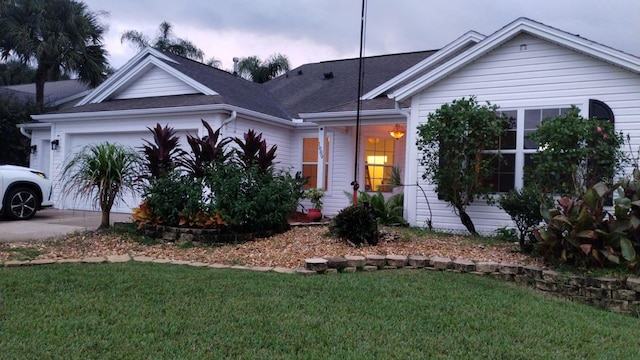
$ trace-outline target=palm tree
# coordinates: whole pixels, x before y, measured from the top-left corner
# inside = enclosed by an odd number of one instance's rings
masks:
[[[100,144],[87,145],[72,157],[63,169],[62,178],[64,182],[63,193],[67,194],[72,193],[76,194],[79,198],[92,200],[95,204],[99,205],[102,211],[102,220],[98,229],[110,227],[110,212],[115,202],[122,199],[124,192],[134,192],[136,180],[140,171],[141,161],[139,154],[131,148],[116,144],[105,142]]]
[[[106,57],[107,53],[102,42],[105,28],[98,20],[99,14],[89,11],[84,3],[73,0],[18,0],[8,1],[2,0],[0,11],[0,58],[6,59],[15,54],[24,64],[35,60],[37,64],[35,76],[36,88],[36,102],[40,110],[44,104],[44,83],[52,73],[74,73],[82,81],[94,87],[100,84],[106,77],[105,70],[108,64]]]
[[[274,54],[264,61],[260,60],[257,56],[250,56],[241,59],[238,64],[239,75],[246,79],[259,83],[263,83],[272,79],[284,73],[290,69],[290,64],[288,59],[285,55],[279,54]]]
[[[124,32],[121,37],[121,43],[128,41],[135,47],[140,50],[141,50],[149,46],[177,55],[189,58],[193,60],[202,61],[204,57],[203,51],[189,41],[184,39],[175,37],[172,31],[172,26],[168,21],[163,21],[159,27],[157,36],[152,44],[148,37],[140,32],[135,30],[129,30]]]

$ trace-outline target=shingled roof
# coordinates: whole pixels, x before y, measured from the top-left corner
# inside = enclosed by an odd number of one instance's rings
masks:
[[[46,104],[54,104],[59,101],[73,97],[88,90],[89,89],[88,85],[77,80],[62,80],[60,81],[51,81],[45,83],[44,92],[44,99]],[[35,101],[36,94],[35,83],[28,83],[30,84],[11,85],[0,87],[0,96],[11,96],[21,101]]]
[[[306,64],[290,71],[283,75],[264,84],[267,89],[274,94],[275,98],[280,101],[292,117],[299,117],[299,113],[313,113],[327,111],[334,111],[355,110],[357,105],[358,72],[359,58],[355,58]],[[375,88],[436,52],[436,50],[428,51],[404,53],[367,57],[363,59],[364,76],[363,81],[363,94]],[[362,102],[363,109],[393,108],[394,104],[385,97]]]
[[[264,84],[258,84],[244,79],[238,76],[186,58],[168,53],[162,52],[168,59],[159,59],[176,70],[203,85],[215,91],[218,95],[195,94],[144,98],[106,100],[99,103],[90,103],[80,106],[64,106],[51,113],[72,113],[177,107],[203,105],[224,104],[284,119],[298,118],[300,113],[355,110],[357,105],[358,65],[358,58],[319,62],[303,65]],[[391,79],[437,51],[423,51],[368,57],[363,59],[364,72],[363,94]],[[394,107],[394,102],[381,95],[380,97],[362,102],[362,109],[388,109]]]

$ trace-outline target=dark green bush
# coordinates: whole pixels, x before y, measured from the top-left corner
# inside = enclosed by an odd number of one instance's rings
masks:
[[[143,195],[152,211],[152,216],[161,219],[162,223],[169,226],[179,226],[181,214],[195,215],[203,206],[202,202],[203,186],[201,181],[195,180],[176,171],[170,171],[157,178],[150,178],[145,186]]]
[[[499,207],[507,213],[515,223],[519,233],[519,240],[521,251],[528,252],[532,250],[531,241],[536,239],[532,235],[533,227],[539,225],[543,220],[540,207],[544,204],[547,208],[553,205],[552,199],[543,194],[540,190],[532,186],[528,186],[521,189],[513,190],[501,195],[498,201]]]
[[[215,209],[222,209],[221,213],[231,230],[235,232],[252,232],[263,234],[273,231],[281,231],[287,229],[287,220],[290,213],[295,211],[299,198],[298,185],[294,177],[283,171],[261,170],[257,165],[246,167],[234,162],[213,164],[206,176],[205,183],[212,190],[208,202]]]
[[[361,204],[352,205],[340,211],[333,220],[330,226],[330,234],[338,237],[357,246],[364,244],[375,245],[378,243],[378,233],[376,217],[372,208],[368,203],[359,203]]]

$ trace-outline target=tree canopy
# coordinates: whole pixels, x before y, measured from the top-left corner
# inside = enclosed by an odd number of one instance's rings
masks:
[[[146,47],[152,47],[194,60],[203,61],[204,57],[203,51],[190,41],[182,38],[176,37],[173,33],[172,25],[168,21],[163,21],[159,26],[157,34],[155,39],[150,40],[148,36],[136,30],[129,30],[124,32],[121,37],[121,43],[128,42],[140,51]],[[214,58],[211,58],[212,66],[216,67]]]
[[[35,78],[36,86],[36,104],[42,110],[44,99],[44,84],[52,74],[74,73],[80,80],[96,87],[105,79],[108,63],[106,57],[107,53],[102,42],[105,28],[98,20],[99,14],[89,10],[84,3],[72,0],[2,0],[0,10],[0,58],[5,59],[14,56],[24,63],[37,62]]]
[[[270,57],[263,61],[256,56],[250,56],[241,59],[238,64],[238,69],[239,75],[246,79],[259,83],[263,83],[272,79],[284,73],[290,69],[290,64],[288,59],[285,55],[279,54],[272,54]]]

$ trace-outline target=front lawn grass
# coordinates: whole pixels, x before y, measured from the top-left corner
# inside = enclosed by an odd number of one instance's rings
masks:
[[[639,355],[640,324],[638,318],[614,314],[579,304],[543,298],[527,288],[476,275],[417,271],[390,271],[305,277],[297,275],[200,268],[162,264],[127,263],[98,265],[64,264],[0,269],[0,359],[274,359],[636,359]]]

